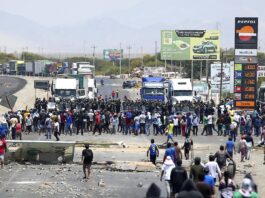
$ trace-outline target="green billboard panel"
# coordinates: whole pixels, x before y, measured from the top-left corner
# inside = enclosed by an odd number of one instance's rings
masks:
[[[161,30],[161,59],[164,60],[220,60],[220,32],[217,30]]]

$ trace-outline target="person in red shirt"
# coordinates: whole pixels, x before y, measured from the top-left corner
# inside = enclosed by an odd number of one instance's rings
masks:
[[[22,139],[22,126],[20,122],[19,121],[16,125],[16,137],[20,139],[21,141]]]
[[[0,138],[0,160],[1,168],[3,168],[4,164],[4,157],[5,153],[6,145],[5,135],[3,133]]]
[[[115,95],[115,91],[113,89],[112,94],[112,98],[114,101]]]

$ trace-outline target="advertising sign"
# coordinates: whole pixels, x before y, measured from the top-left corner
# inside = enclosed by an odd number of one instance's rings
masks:
[[[238,17],[236,18],[235,19],[235,49],[257,49],[258,33],[258,18],[249,18],[251,17],[245,18]]]
[[[146,77],[150,76],[157,77],[163,75],[161,74],[166,72],[166,71],[164,67],[144,67],[144,72],[143,76]]]
[[[34,88],[37,89],[49,90],[49,81],[47,80],[34,80]]]
[[[235,49],[235,56],[257,56],[257,49]]]
[[[258,18],[248,17],[243,18],[235,18],[235,56],[234,79],[234,91],[235,95],[234,99],[235,99],[234,105],[236,109],[246,109],[253,110],[255,109],[257,92],[257,62],[258,64],[257,55],[258,33]]]
[[[257,82],[257,64],[235,64],[235,76],[234,83],[235,101],[235,105],[236,107],[249,109],[249,108],[253,109],[255,106],[256,96],[257,90],[256,86]]]
[[[166,60],[220,60],[220,32],[216,30],[161,30],[161,59]]]
[[[211,89],[212,93],[219,93],[220,89],[221,71],[221,63],[214,63],[216,64],[211,64]],[[222,86],[222,90],[225,92],[230,92],[230,88],[231,84],[230,83],[232,69],[231,71],[231,64],[225,63],[224,65],[223,63]]]
[[[113,61],[118,60],[123,57],[123,50],[121,49],[122,50],[118,49],[104,49],[103,52],[103,58],[104,60],[108,60]]]
[[[265,66],[258,66],[257,75],[258,79],[260,77],[265,77]]]
[[[238,63],[258,63],[258,61],[257,56],[235,56],[235,62]]]

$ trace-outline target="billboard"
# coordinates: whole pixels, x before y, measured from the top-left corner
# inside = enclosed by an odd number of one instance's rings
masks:
[[[235,20],[235,49],[257,49],[258,33],[258,18],[249,18],[251,17],[245,18],[237,17]]]
[[[161,59],[164,60],[220,60],[220,32],[217,30],[161,30]]]
[[[219,93],[220,91],[221,70],[221,63],[213,63],[215,64],[211,64],[211,89],[212,93]],[[225,63],[223,64],[222,81],[222,90],[225,92],[230,92],[231,80],[231,72],[233,72],[232,69],[233,68],[231,64],[227,63]]]
[[[234,85],[235,101],[235,106],[239,108],[254,109],[255,107],[257,88],[256,83],[257,85],[257,64],[235,64],[235,69],[234,67],[235,73]]]
[[[158,77],[162,75],[162,73],[165,73],[166,71],[167,70],[163,67],[144,67],[144,72],[143,76],[147,77],[151,76],[156,77]]]
[[[257,75],[258,78],[263,77],[265,77],[265,66],[258,66]]]
[[[235,55],[234,78],[234,105],[236,109],[243,109],[254,110],[256,105],[257,91],[257,72],[258,64],[257,66],[258,61],[257,57],[258,37],[258,18],[248,17],[241,18],[237,17],[235,20]],[[263,73],[258,74],[261,76]]]
[[[104,60],[108,60],[113,61],[121,59],[123,56],[123,49],[104,49],[103,52],[103,58]]]
[[[49,80],[34,80],[34,88],[36,89],[40,89],[47,90],[48,92],[50,85],[49,84]]]

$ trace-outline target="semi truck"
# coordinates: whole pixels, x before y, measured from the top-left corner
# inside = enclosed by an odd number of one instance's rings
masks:
[[[162,77],[143,77],[142,80],[142,87],[140,91],[141,99],[146,100],[152,100],[161,101],[165,101],[165,85],[164,87],[165,79]]]
[[[53,90],[55,99],[58,100],[59,98],[74,99],[80,99],[82,98],[93,99],[98,96],[97,95],[97,91],[95,79],[90,77],[89,75],[75,75],[71,74],[73,75],[58,75],[53,84]]]
[[[182,79],[169,79],[168,82],[168,95],[167,99],[171,101],[174,105],[178,100],[178,102],[183,101],[192,101],[193,99],[193,90],[191,80],[188,78],[184,78]]]

